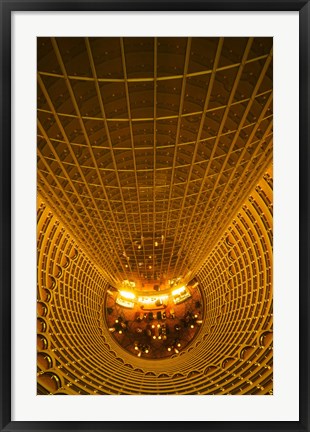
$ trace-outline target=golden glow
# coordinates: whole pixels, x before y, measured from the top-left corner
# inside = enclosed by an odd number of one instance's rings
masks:
[[[134,308],[135,304],[135,303],[132,302],[122,298],[123,297],[119,296],[117,297],[115,302],[119,305],[123,307],[130,308],[130,309]]]
[[[139,297],[138,300],[139,303],[151,304],[152,303],[156,301],[157,300],[152,297]]]
[[[140,303],[149,304],[155,303],[155,302],[159,300],[163,301],[168,299],[168,295],[163,295],[159,296],[152,296],[138,297],[137,301]]]
[[[183,286],[181,287],[176,289],[172,291],[172,295],[174,296],[180,294],[185,291],[185,286]]]
[[[135,299],[135,294],[131,293],[133,292],[123,291],[119,291],[120,295],[125,298],[128,299]]]
[[[58,372],[61,387],[56,392],[65,392],[68,380],[79,379],[79,384],[69,389],[69,394],[97,392],[101,394],[177,394],[261,394],[257,383],[265,389],[264,394],[272,394],[272,297],[272,100],[272,38],[237,38],[211,38],[182,39],[180,48],[178,39],[149,39],[133,38],[129,40],[73,38],[77,43],[62,38],[38,39],[38,226],[38,298],[43,299],[54,270],[68,255],[71,264],[55,282],[56,288],[46,306],[49,312],[42,315],[47,328],[48,346],[43,355],[50,351],[53,364],[67,365]],[[156,313],[139,310],[138,297],[159,296],[164,291],[172,300],[167,309],[167,328],[172,327],[167,343],[152,340],[154,329],[149,339],[156,358],[159,346],[171,357],[175,347],[185,352],[166,361],[150,361],[139,358],[132,342],[137,337],[132,331],[129,344],[135,355],[130,358],[123,348],[109,344],[106,326],[112,328],[119,311],[114,302],[128,308],[136,306],[141,327],[157,322]],[[176,319],[172,324],[173,303],[184,301],[188,292],[195,298],[195,280],[204,295],[194,320],[198,341],[190,350],[184,347],[187,341],[180,335],[182,349],[169,341],[175,324],[182,315],[176,306]],[[75,89],[74,82],[66,77],[67,89],[60,104],[59,97],[64,81],[63,73],[54,77],[52,86],[45,74],[53,74],[55,54],[61,71],[86,80],[83,88]],[[89,94],[87,83],[99,76],[111,82],[111,96],[102,94],[100,86]],[[92,128],[92,119],[85,128],[80,118],[97,115],[100,122],[105,112],[106,134]],[[46,369],[39,365],[39,391],[48,394],[55,392],[47,383]],[[170,114],[173,120],[156,133],[165,110],[156,109],[156,102],[162,107],[175,105]],[[148,81],[152,81],[154,90],[145,110],[140,107]],[[124,72],[107,78],[111,61],[123,65]],[[191,87],[188,76],[197,71],[206,77]],[[123,298],[118,290],[133,291],[135,300]],[[124,278],[137,280],[137,290],[128,284],[121,284]],[[213,111],[213,101],[216,97],[219,106],[225,117]],[[105,296],[116,314],[110,312],[101,301]],[[173,87],[175,74],[183,79],[183,85]],[[142,85],[138,87],[127,82],[127,74]],[[245,116],[239,115],[244,108],[252,128],[248,131]],[[156,85],[161,71],[165,81],[162,87]],[[174,297],[171,293],[183,285],[186,289]],[[70,53],[78,53],[78,63],[72,63]],[[214,65],[210,85],[205,89],[210,77],[210,63]],[[110,285],[113,289],[113,298],[105,295]],[[227,271],[231,264],[235,270],[233,278]],[[199,121],[191,128],[184,120]],[[249,68],[251,72],[251,87],[246,78]],[[185,303],[179,309],[193,312]],[[174,371],[180,372],[182,378],[173,378]],[[147,76],[137,67],[143,63]],[[234,67],[223,72],[222,64]],[[97,114],[88,107],[101,107]],[[156,146],[147,139],[156,137]],[[98,62],[105,50],[108,55]],[[222,72],[229,81],[225,86]],[[115,331],[117,340],[124,338]],[[61,121],[69,115],[72,121]],[[136,309],[130,315],[135,320]],[[163,371],[168,377],[161,380]]]

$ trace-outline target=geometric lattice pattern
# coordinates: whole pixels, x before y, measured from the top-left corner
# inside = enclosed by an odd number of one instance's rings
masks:
[[[195,274],[235,212],[272,157],[272,38],[266,38],[50,38],[38,38],[38,180],[39,190],[55,211],[62,216],[94,261],[101,267],[109,281],[115,285],[124,279],[154,280],[161,281],[181,276],[187,280]]]
[[[198,335],[190,345],[168,359],[152,361],[134,356],[118,345],[107,329],[104,314],[104,307],[109,286],[100,273],[44,202],[39,201],[38,222],[39,257],[38,274],[38,393],[43,394],[257,394],[273,394],[272,355],[272,248],[271,244],[272,208],[270,201],[272,194],[272,178],[269,169],[234,218],[210,254],[197,276],[205,295],[202,314],[204,321]]]
[[[272,38],[45,38],[38,38],[37,146],[38,162],[38,394],[273,394],[272,347]],[[119,345],[108,331],[105,307],[109,290],[117,288],[124,279],[134,280],[140,289],[145,284],[166,286],[167,281],[180,277],[187,283],[197,282],[203,297],[199,332],[188,346],[164,360],[148,360],[134,356]]]

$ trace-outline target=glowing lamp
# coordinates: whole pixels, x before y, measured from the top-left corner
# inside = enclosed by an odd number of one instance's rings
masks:
[[[120,295],[125,298],[128,299],[133,299],[135,298],[135,294],[131,293],[133,292],[123,291],[119,291]]]
[[[181,287],[176,289],[172,291],[172,295],[174,296],[179,294],[183,292],[185,290],[185,286],[183,286]]]

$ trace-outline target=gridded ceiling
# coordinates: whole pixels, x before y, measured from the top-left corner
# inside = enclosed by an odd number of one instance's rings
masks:
[[[38,38],[38,190],[112,285],[116,286],[123,280],[160,282],[182,276],[186,282],[193,278],[253,186],[272,160],[272,38]]]

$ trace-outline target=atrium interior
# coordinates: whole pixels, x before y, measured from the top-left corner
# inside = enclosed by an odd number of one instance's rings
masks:
[[[272,38],[104,37],[100,38],[64,37],[54,38],[38,37],[37,42],[37,315],[37,394],[47,395],[273,395],[273,297],[272,286],[273,196],[272,105],[273,85]]]

